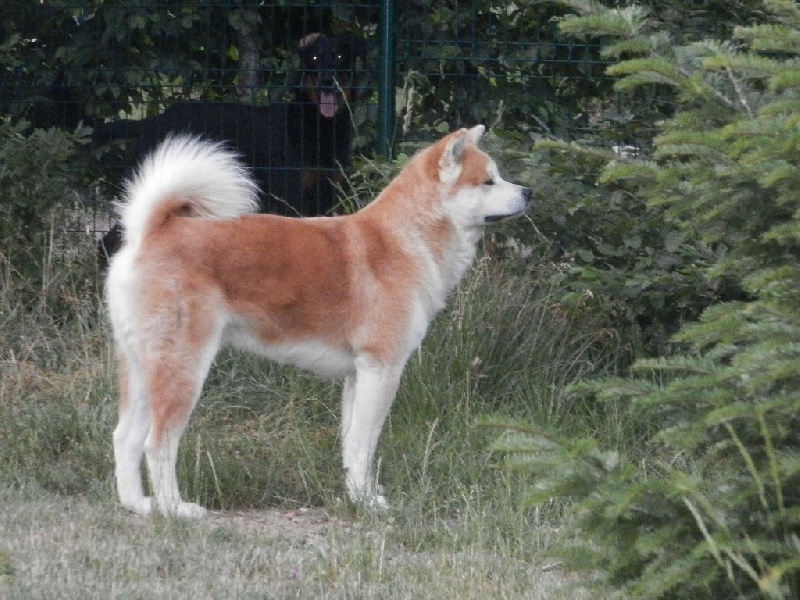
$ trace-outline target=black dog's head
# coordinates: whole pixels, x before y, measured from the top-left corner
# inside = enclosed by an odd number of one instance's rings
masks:
[[[355,87],[357,76],[356,59],[360,57],[364,61],[366,57],[367,45],[365,41],[350,34],[329,37],[319,33],[314,33],[302,38],[298,47],[301,62],[303,90],[309,101],[317,105],[321,117],[334,118],[347,103],[352,103],[355,98]]]

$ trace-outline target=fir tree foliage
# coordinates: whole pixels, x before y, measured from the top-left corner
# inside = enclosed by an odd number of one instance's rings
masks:
[[[495,444],[512,466],[534,476],[529,502],[537,505],[560,497],[574,503],[576,545],[564,553],[574,567],[590,569],[625,598],[800,598],[800,201],[800,7],[788,0],[764,0],[766,23],[736,28],[732,41],[701,40],[684,46],[666,44],[655,23],[639,8],[604,9],[595,2],[569,1],[578,14],[560,23],[573,34],[608,38],[607,54],[620,60],[610,68],[622,89],[667,85],[675,91],[676,112],[662,123],[651,160],[613,160],[606,167],[602,180],[634,185],[651,206],[659,206],[685,236],[721,250],[707,272],[735,278],[747,293],[746,300],[716,304],[705,310],[698,322],[683,327],[676,338],[688,351],[674,356],[639,360],[628,377],[577,384],[572,392],[599,402],[624,401],[630,419],[647,432],[640,448],[603,449],[595,439],[567,439],[516,423]]]

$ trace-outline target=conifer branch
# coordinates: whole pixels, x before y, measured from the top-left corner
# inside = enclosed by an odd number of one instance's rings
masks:
[[[750,107],[745,94],[738,79],[735,76],[730,66],[725,66],[725,72],[734,88],[741,104],[747,112],[749,118],[753,119],[753,113]]]

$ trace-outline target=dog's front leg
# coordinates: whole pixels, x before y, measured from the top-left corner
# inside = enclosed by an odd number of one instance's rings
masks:
[[[379,493],[375,475],[372,471],[372,463],[382,427],[394,399],[402,372],[402,367],[384,364],[372,358],[358,358],[356,362],[356,377],[348,377],[345,382],[343,394],[342,429],[342,453],[348,491],[351,500],[375,508],[382,508],[386,506],[386,499]]]

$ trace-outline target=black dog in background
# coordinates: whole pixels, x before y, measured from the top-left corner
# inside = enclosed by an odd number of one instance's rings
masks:
[[[131,159],[136,163],[171,133],[189,133],[224,142],[238,152],[261,188],[261,211],[292,216],[330,215],[334,208],[336,186],[341,180],[342,171],[350,166],[351,146],[353,131],[351,110],[355,103],[357,78],[356,58],[366,59],[367,42],[348,34],[331,37],[316,33],[305,36],[298,46],[302,72],[301,84],[293,101],[261,106],[234,103],[184,102],[172,105],[159,115],[139,120],[121,120],[97,125],[93,137],[99,143],[122,139],[135,140]],[[105,262],[122,244],[122,229],[116,224],[99,243],[101,262]]]

